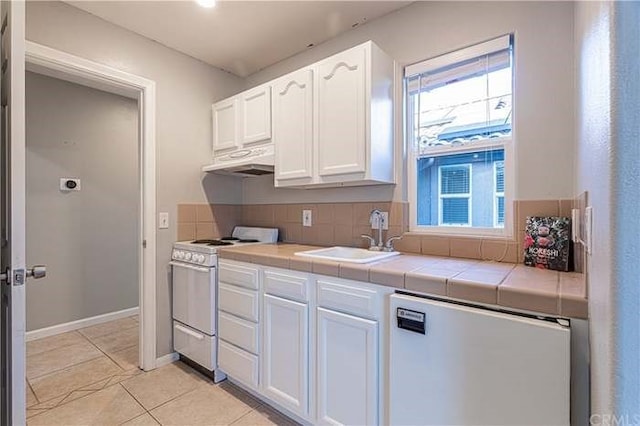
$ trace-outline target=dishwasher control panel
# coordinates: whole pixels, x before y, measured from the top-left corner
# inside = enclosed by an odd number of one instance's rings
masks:
[[[398,307],[396,316],[397,318],[397,327],[403,329],[422,334],[426,334],[425,322],[425,313]]]

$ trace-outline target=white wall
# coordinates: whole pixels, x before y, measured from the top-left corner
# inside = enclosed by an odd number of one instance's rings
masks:
[[[371,39],[402,65],[409,64],[511,32],[515,33],[515,91],[514,124],[516,135],[517,181],[515,195],[516,199],[549,199],[570,198],[574,197],[574,125],[573,3],[569,2],[417,2],[409,6],[359,27],[325,43],[276,64],[248,77],[247,88],[267,81],[364,41]],[[244,203],[250,203],[367,200],[375,201],[406,198],[402,181],[403,173],[401,128],[396,132],[398,185],[395,189],[387,187],[303,191],[287,189],[275,190],[268,182],[269,178],[244,179]]]
[[[134,100],[28,72],[26,82],[27,260],[29,264],[47,264],[47,276],[27,286],[27,330],[33,330],[138,306],[137,234],[139,211],[138,132],[138,106]],[[59,181],[63,177],[81,178],[81,192],[60,192]]]
[[[577,191],[588,191],[589,204],[593,207],[593,251],[587,262],[591,351],[591,410],[594,424],[602,424],[603,415],[623,416],[618,424],[638,424],[640,419],[640,263],[637,259],[640,254],[640,220],[637,215],[640,210],[640,83],[640,65],[638,61],[640,54],[640,4],[633,2],[577,2],[575,11],[576,57],[578,75],[577,82]]]
[[[157,86],[157,210],[170,212],[170,229],[157,231],[157,254],[158,356],[172,352],[170,312],[170,279],[168,265],[171,247],[176,238],[176,205],[180,202],[203,202],[207,200],[224,203],[236,203],[241,201],[241,183],[235,179],[216,176],[206,177],[204,183],[200,168],[210,158],[211,122],[210,111],[211,103],[239,91],[243,82],[231,74],[218,70],[192,58],[167,48],[157,43],[116,26],[61,2],[27,2],[26,39],[154,80]]]

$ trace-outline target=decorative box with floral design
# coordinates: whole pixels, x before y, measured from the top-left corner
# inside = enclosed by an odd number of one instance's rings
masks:
[[[570,230],[570,219],[565,217],[527,217],[524,242],[524,264],[530,266],[561,271],[568,271],[571,241]]]

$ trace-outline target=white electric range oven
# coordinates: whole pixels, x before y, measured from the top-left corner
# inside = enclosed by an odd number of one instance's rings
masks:
[[[235,227],[231,237],[215,239],[175,242],[173,247],[171,264],[173,273],[172,288],[173,347],[175,351],[188,360],[209,372],[216,382],[224,379],[224,374],[216,373],[217,363],[217,328],[216,319],[217,297],[217,249],[224,247],[277,242],[278,229],[270,228]]]

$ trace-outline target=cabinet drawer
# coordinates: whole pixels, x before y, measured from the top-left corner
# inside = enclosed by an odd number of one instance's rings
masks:
[[[220,339],[219,344],[219,366],[228,376],[241,382],[246,385],[256,389],[258,386],[258,357],[232,345]]]
[[[176,321],[173,321],[173,334],[174,350],[190,359],[210,371],[214,370],[216,365],[216,346],[215,337],[209,336]]]
[[[256,268],[242,266],[220,261],[218,269],[219,282],[222,283],[230,284],[257,290],[259,286],[258,279],[258,269]]]
[[[218,333],[219,337],[239,347],[255,354],[258,354],[258,324],[257,324],[220,312],[219,315],[219,326]]]
[[[264,287],[265,293],[304,302],[308,301],[308,284],[309,280],[307,276],[270,271],[264,271]]]
[[[218,305],[220,310],[254,322],[258,322],[258,295],[256,291],[248,290],[230,285],[220,283],[218,291]]]
[[[379,297],[376,291],[342,283],[337,283],[320,279],[317,281],[318,303],[319,306],[355,315],[369,318],[378,319],[380,315],[379,308]]]

